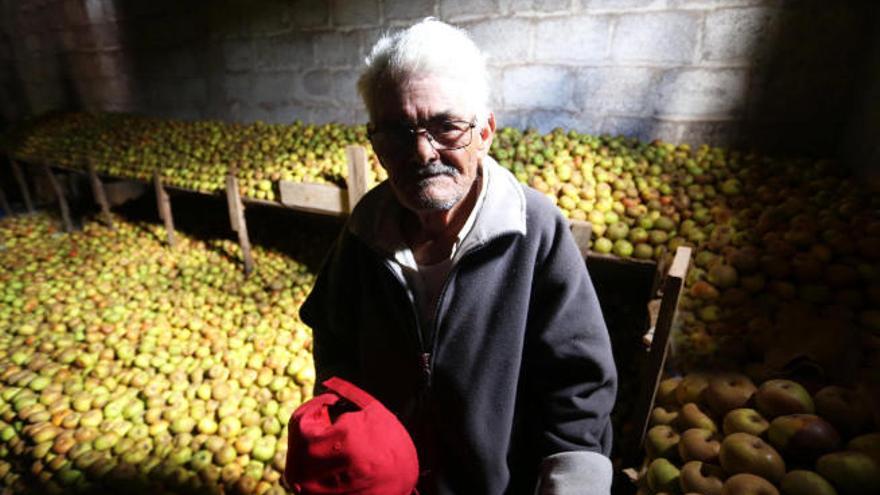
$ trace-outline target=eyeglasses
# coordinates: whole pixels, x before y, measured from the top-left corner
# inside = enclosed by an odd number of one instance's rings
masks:
[[[466,147],[471,143],[473,134],[472,130],[476,127],[476,115],[470,122],[459,120],[441,120],[431,121],[419,127],[415,127],[405,124],[389,124],[380,126],[368,125],[367,134],[375,149],[389,151],[397,151],[412,143],[418,135],[424,134],[431,145],[436,151],[457,150]]]

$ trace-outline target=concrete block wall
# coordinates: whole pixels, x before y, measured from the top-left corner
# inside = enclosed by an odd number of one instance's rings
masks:
[[[816,0],[231,0],[180,2],[165,0],[0,0],[0,115],[7,121],[58,108],[140,112],[178,118],[284,122],[300,119],[313,122],[362,122],[367,118],[354,86],[364,57],[380,35],[431,15],[465,28],[488,55],[493,87],[493,105],[500,125],[547,130],[560,126],[586,132],[618,134],[655,139],[829,154],[840,143],[843,124],[849,120],[855,78],[866,62],[864,51],[870,27],[866,14],[871,2],[828,2]]]

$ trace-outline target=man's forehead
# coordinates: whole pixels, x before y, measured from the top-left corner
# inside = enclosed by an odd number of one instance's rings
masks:
[[[401,80],[385,80],[376,95],[374,108],[376,114],[371,116],[373,121],[399,121],[422,122],[447,119],[456,120],[460,119],[469,120],[473,111],[472,98],[463,82],[454,77],[429,75],[407,77]]]

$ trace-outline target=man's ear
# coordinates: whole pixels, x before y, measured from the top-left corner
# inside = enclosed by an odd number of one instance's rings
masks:
[[[490,112],[487,119],[487,124],[480,129],[481,144],[479,150],[487,153],[491,146],[494,136],[496,128],[496,123],[494,113]]]

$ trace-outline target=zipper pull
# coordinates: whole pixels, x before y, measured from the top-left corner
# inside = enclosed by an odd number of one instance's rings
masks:
[[[422,378],[422,382],[423,386],[429,386],[431,382],[431,353],[420,353],[420,366]]]

